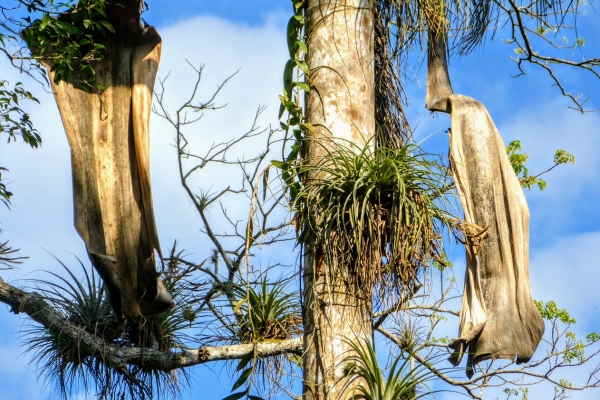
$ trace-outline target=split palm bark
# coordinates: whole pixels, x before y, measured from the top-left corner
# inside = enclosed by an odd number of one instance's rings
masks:
[[[98,39],[106,48],[104,59],[94,62],[95,80],[103,84],[106,90],[83,90],[78,82],[51,84],[59,108],[71,150],[76,230],[84,241],[91,261],[107,287],[111,304],[118,316],[129,318],[157,314],[172,308],[173,304],[156,270],[154,252],[161,254],[153,213],[149,169],[149,122],[154,83],[161,54],[161,38],[153,27],[143,27],[140,22],[141,1],[131,0],[122,4],[106,1],[107,20],[113,25],[115,32]],[[48,58],[41,62],[51,71],[52,61]]]
[[[518,363],[527,362],[532,356],[540,341],[544,331],[543,320],[532,299],[529,277],[528,256],[529,230],[529,211],[521,185],[508,159],[503,141],[485,107],[479,102],[467,96],[453,94],[448,72],[445,34],[437,34],[430,29],[426,107],[432,111],[441,111],[451,114],[451,127],[449,131],[451,165],[465,218],[462,228],[467,254],[464,295],[460,315],[459,338],[451,340],[449,345],[454,351],[449,360],[455,365],[459,364],[464,353],[468,353],[467,374],[469,378],[473,375],[473,367],[481,361],[488,359],[510,359]]]

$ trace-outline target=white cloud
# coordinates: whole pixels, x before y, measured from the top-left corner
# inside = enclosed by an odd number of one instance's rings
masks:
[[[201,154],[211,143],[227,140],[245,131],[251,126],[258,104],[269,104],[259,125],[277,124],[278,96],[282,89],[282,72],[286,54],[284,30],[276,19],[267,19],[266,25],[252,28],[232,24],[224,20],[210,17],[198,17],[161,30],[163,49],[160,77],[171,71],[167,84],[167,106],[174,110],[190,94],[194,78],[194,71],[184,62],[187,58],[194,67],[206,62],[200,93],[203,100],[227,77],[239,69],[239,73],[223,90],[218,104],[229,103],[225,110],[207,113],[201,122],[187,130],[196,149]],[[5,234],[0,239],[9,239],[14,247],[19,247],[23,255],[31,256],[22,269],[11,272],[2,271],[2,279],[13,281],[37,269],[60,270],[60,266],[44,249],[71,264],[76,261],[63,251],[73,252],[87,263],[84,245],[73,227],[72,198],[69,151],[61,122],[52,96],[46,93],[37,93],[43,106],[32,108],[32,117],[44,138],[42,149],[31,150],[22,144],[0,145],[1,165],[10,168],[10,174],[3,174],[15,194],[12,211],[2,210],[0,217]],[[165,122],[153,116],[151,130],[151,164],[156,218],[163,248],[167,250],[175,238],[183,240],[181,246],[198,259],[206,258],[211,247],[199,232],[200,222],[178,181],[175,150],[172,146],[174,133]],[[14,382],[26,382],[27,395],[11,393],[9,398],[38,398],[40,394],[33,368],[26,369],[27,357],[21,357],[15,339],[1,349],[0,372],[12,371]],[[195,183],[203,188],[216,190],[233,179],[228,172],[217,168],[211,170]],[[0,311],[4,323],[2,331],[16,338],[20,320],[5,312],[3,307]],[[263,147],[255,142],[242,148],[245,155],[252,155]],[[248,204],[228,207],[238,216],[247,214]],[[2,77],[15,83],[19,78],[12,72]],[[214,382],[214,374],[198,375],[197,382],[205,378]],[[232,154],[232,159],[242,154]]]
[[[599,281],[597,256],[600,234],[595,232],[566,236],[560,227],[582,217],[579,202],[587,201],[598,205],[600,138],[597,134],[600,116],[580,117],[557,102],[551,102],[535,109],[525,110],[510,117],[501,117],[496,121],[507,142],[518,137],[531,157],[531,172],[547,167],[556,148],[564,148],[576,154],[578,164],[559,168],[548,177],[549,190],[541,195],[531,193],[532,237],[548,236],[551,244],[534,246],[531,259],[531,273],[534,298],[555,301],[561,307],[567,307],[580,322],[583,332],[588,326],[582,321],[589,320],[591,329],[599,314],[594,307],[599,303],[596,286]],[[269,19],[266,25],[258,27],[239,26],[214,17],[197,17],[160,30],[163,41],[163,54],[159,77],[168,74],[166,100],[170,109],[175,109],[191,92],[194,73],[184,60],[195,66],[205,62],[204,79],[199,91],[203,100],[227,77],[241,67],[239,74],[225,87],[217,104],[230,103],[224,111],[208,112],[200,123],[187,131],[192,143],[200,153],[214,142],[228,139],[248,128],[259,103],[270,104],[260,125],[275,123],[282,83],[282,71],[286,56],[284,31],[279,21]],[[26,255],[32,256],[21,271],[2,277],[14,277],[38,268],[58,268],[57,264],[41,247],[62,258],[65,251],[73,252],[86,261],[83,244],[73,228],[71,184],[68,147],[53,99],[49,94],[39,93],[42,107],[33,107],[32,116],[43,134],[44,142],[42,149],[30,150],[22,144],[0,146],[0,162],[12,170],[7,176],[15,193],[13,210],[0,215],[8,239]],[[157,223],[163,247],[168,248],[175,238],[183,240],[181,246],[200,259],[204,258],[211,246],[198,231],[200,222],[178,182],[175,151],[172,147],[174,132],[165,122],[152,116],[152,174]],[[34,371],[26,370],[13,341],[1,349],[0,372],[17,374],[13,378],[36,390]],[[232,178],[218,168],[206,172],[196,185],[215,190]],[[19,319],[9,314],[3,327],[4,332],[18,330]],[[231,208],[242,219],[247,212],[247,203]],[[251,155],[261,147],[256,143],[243,149]],[[436,124],[425,122],[420,128],[423,133]],[[6,78],[14,82],[18,77],[7,71]],[[422,111],[421,118],[426,119],[427,113]]]
[[[600,231],[594,231],[560,238],[533,252],[530,258],[530,268],[534,298],[546,301],[555,300],[559,308],[567,308],[573,317],[579,321],[576,327],[585,327],[588,331],[598,331],[597,321],[600,316],[600,297],[598,293],[598,282],[600,282],[600,263],[598,259],[598,250],[600,246]]]
[[[198,154],[204,154],[212,144],[226,141],[245,132],[251,127],[255,112],[260,104],[268,105],[258,124],[266,128],[271,122],[276,128],[279,105],[278,95],[281,91],[282,71],[287,52],[282,29],[271,19],[265,26],[255,28],[240,26],[214,17],[198,17],[161,30],[163,41],[163,52],[159,76],[163,77],[170,73],[166,83],[166,100],[171,110],[178,108],[191,94],[196,75],[193,69],[184,60],[197,67],[205,63],[202,82],[199,89],[199,100],[207,100],[221,83],[229,76],[239,70],[236,76],[224,87],[215,105],[228,105],[224,110],[206,112],[201,121],[185,130],[191,149]],[[170,245],[175,238],[182,240],[183,247],[204,257],[209,249],[202,246],[210,246],[199,232],[200,220],[180,185],[176,168],[176,151],[172,146],[175,135],[173,128],[156,116],[152,118],[152,173],[157,223],[164,246]],[[241,180],[238,170],[218,165],[196,174],[198,178],[191,181],[191,188],[217,192],[229,185],[238,186]],[[263,149],[263,139],[247,142],[227,156],[233,162],[238,158],[255,156]],[[229,208],[235,219],[247,218],[249,201]],[[220,213],[215,204],[214,216]]]
[[[543,177],[548,183],[548,189],[540,193],[536,188],[526,192],[531,213],[531,239],[534,247],[541,246],[547,241],[552,241],[566,234],[573,234],[597,229],[600,219],[600,213],[596,205],[600,202],[600,176],[597,172],[600,168],[600,138],[598,127],[600,123],[600,115],[596,114],[581,115],[563,106],[563,99],[542,104],[537,108],[531,108],[520,111],[510,118],[503,119],[498,127],[504,136],[506,143],[514,139],[521,140],[524,151],[530,155],[527,165],[531,174],[537,174],[552,166],[554,154],[557,149],[564,149],[574,154],[576,160],[575,164],[561,165]]]

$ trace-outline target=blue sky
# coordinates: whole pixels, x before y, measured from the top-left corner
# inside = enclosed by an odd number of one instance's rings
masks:
[[[562,147],[575,155],[577,164],[560,167],[547,176],[548,190],[526,192],[531,214],[530,272],[534,299],[555,300],[560,307],[566,307],[578,321],[574,330],[579,336],[598,330],[600,298],[597,287],[599,281],[600,215],[600,113],[582,115],[565,107],[568,102],[540,69],[528,68],[528,76],[512,79],[517,70],[509,55],[514,54],[512,47],[500,41],[503,37],[500,32],[495,41],[468,57],[452,60],[450,72],[455,92],[471,96],[484,102],[506,142],[519,138],[530,157],[529,168],[533,173],[549,168],[555,150]],[[289,16],[290,2],[277,0],[233,1],[192,1],[184,7],[174,6],[172,1],[152,0],[144,18],[158,29],[163,39],[163,54],[159,76],[169,75],[166,99],[175,108],[189,93],[193,72],[184,60],[196,65],[205,64],[202,92],[208,95],[224,78],[241,69],[220,97],[228,106],[225,110],[206,116],[194,131],[196,145],[200,147],[247,129],[258,104],[268,104],[268,108],[260,121],[261,125],[277,124],[278,95],[281,91],[282,71],[286,60],[285,25]],[[32,150],[21,144],[0,146],[0,162],[11,171],[5,176],[14,194],[12,210],[0,209],[2,239],[8,239],[30,259],[17,271],[2,272],[3,279],[22,285],[40,269],[57,270],[58,266],[51,254],[69,262],[73,253],[85,261],[85,250],[72,225],[73,220],[70,181],[69,151],[56,107],[50,94],[21,76],[2,59],[0,78],[14,82],[23,79],[43,103],[29,108],[44,140],[42,149]],[[210,247],[199,231],[199,221],[175,178],[176,154],[171,146],[174,134],[162,120],[152,117],[151,167],[158,229],[163,247],[168,247],[176,238],[197,262],[206,257]],[[46,398],[50,392],[39,380],[35,367],[28,367],[29,357],[19,346],[19,333],[24,327],[25,319],[10,313],[6,306],[0,307],[0,400]],[[423,146],[431,151],[446,152],[449,121],[446,116],[432,116],[424,108],[424,68],[414,70],[416,81],[405,86],[412,106],[408,110],[417,141],[428,137]],[[183,399],[221,399],[228,393],[231,383],[222,365],[196,367],[191,371],[194,382],[191,391],[183,393]],[[562,75],[572,90],[592,95],[589,108],[600,108],[600,82],[582,71],[571,70]],[[586,38],[585,50],[588,58],[600,55],[600,43],[594,40],[600,27],[600,13],[590,7],[578,35]],[[200,179],[198,186],[216,189],[227,178],[213,170]],[[455,246],[455,274],[460,279],[464,270],[462,252]],[[266,249],[263,259],[275,262],[277,255]],[[449,336],[457,330],[457,325],[448,324]],[[592,399],[592,395],[573,395],[577,399]],[[239,207],[241,215],[248,209],[245,204]]]

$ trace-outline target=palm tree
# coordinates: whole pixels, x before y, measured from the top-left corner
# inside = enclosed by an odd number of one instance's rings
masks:
[[[374,147],[375,120],[373,30],[373,20],[369,2],[357,0],[343,1],[309,1],[306,8],[306,42],[308,49],[307,62],[311,69],[309,79],[312,89],[306,97],[306,118],[315,128],[308,136],[314,140],[308,144],[307,154],[308,162],[316,162],[329,152],[336,153],[334,140],[346,141],[353,150]],[[355,379],[345,373],[340,363],[353,352],[346,338],[370,343],[373,337],[371,296],[369,291],[359,290],[359,286],[349,287],[346,280],[327,273],[339,260],[332,259],[323,254],[320,244],[313,239],[306,242],[304,266],[304,296],[306,304],[304,308],[304,395],[306,399],[345,398],[361,380]],[[307,179],[327,179],[327,177],[315,176]],[[334,139],[331,144],[322,138]]]
[[[289,85],[283,100],[292,117],[292,125],[298,124],[304,134],[290,155],[301,157],[296,172],[300,184],[292,182],[285,176],[303,231],[299,240],[304,244],[305,332],[304,395],[308,398],[346,399],[361,381],[340,367],[343,359],[354,356],[356,351],[344,338],[368,344],[373,341],[372,308],[372,285],[384,276],[397,281],[399,287],[410,287],[411,279],[406,279],[406,264],[385,274],[374,273],[386,258],[364,258],[373,249],[389,248],[405,260],[409,258],[390,236],[380,242],[362,231],[393,226],[393,211],[381,201],[377,208],[367,209],[356,190],[367,179],[359,172],[351,184],[351,207],[327,219],[341,199],[335,193],[343,192],[343,185],[336,180],[340,165],[344,168],[370,156],[377,158],[385,148],[405,145],[411,134],[402,109],[399,69],[402,59],[415,44],[426,44],[428,64],[426,107],[431,111],[451,113],[454,130],[450,130],[451,166],[465,215],[463,222],[455,221],[452,226],[467,248],[468,264],[459,335],[450,345],[456,350],[450,361],[458,365],[464,352],[469,352],[467,375],[471,377],[473,365],[488,358],[517,358],[517,362],[529,361],[539,343],[544,329],[540,313],[532,301],[528,268],[528,210],[519,181],[507,157],[504,144],[484,107],[472,98],[453,94],[447,60],[451,39],[457,52],[466,54],[484,41],[488,28],[505,12],[516,26],[523,26],[525,17],[545,27],[550,27],[549,20],[574,11],[570,6],[563,7],[562,2],[533,2],[518,7],[513,1],[487,1],[387,0],[373,1],[347,0],[295,2],[298,8],[305,7],[305,77],[309,87],[297,86],[306,91],[305,114],[300,117],[297,106],[286,104]],[[441,218],[428,220],[451,222],[447,217],[429,209],[430,214]],[[353,213],[369,216],[357,224]],[[533,61],[537,55],[528,47],[524,51]],[[483,286],[481,275],[496,278]],[[332,202],[320,207],[313,206],[325,198]],[[439,255],[433,244],[429,261]],[[417,204],[424,195],[419,191],[413,198]],[[291,55],[300,50],[300,46],[291,46]],[[521,36],[528,45],[524,27]],[[380,181],[366,191],[377,189]],[[546,58],[546,62],[561,62]],[[396,190],[402,184],[394,182]]]
[[[306,398],[346,399],[365,381],[343,368],[344,361],[357,355],[351,341],[370,344],[373,339],[372,297],[374,285],[387,281],[396,292],[401,292],[412,286],[419,268],[441,255],[437,233],[441,222],[448,222],[449,215],[437,206],[436,201],[443,197],[443,174],[425,160],[412,157],[413,148],[403,146],[409,133],[390,59],[381,53],[387,49],[387,33],[381,28],[381,19],[377,19],[379,3],[366,1],[309,1],[306,7],[306,60],[310,68],[307,80],[310,86],[306,99],[306,119],[310,124],[305,136],[304,151],[298,172],[301,182],[300,194],[292,199],[304,228],[299,240],[305,245],[304,276],[304,326],[305,330],[304,391]]]

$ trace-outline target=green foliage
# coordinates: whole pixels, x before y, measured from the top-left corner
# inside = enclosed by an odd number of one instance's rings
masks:
[[[0,241],[0,270],[5,269],[10,269],[16,264],[20,264],[26,257],[20,257],[15,255],[19,250],[13,248],[9,246],[8,241],[3,241],[5,242]],[[0,228],[0,235],[3,232]]]
[[[447,265],[443,255],[441,237],[442,227],[451,225],[455,220],[447,210],[449,206],[446,197],[450,188],[449,174],[445,166],[422,153],[416,145],[407,145],[397,149],[381,147],[373,149],[369,146],[359,149],[326,139],[313,141],[312,146],[321,146],[323,156],[316,157],[295,167],[305,178],[298,182],[299,188],[291,205],[293,211],[298,213],[300,231],[297,241],[304,243],[313,241],[319,245],[326,264],[335,269],[329,272],[347,277],[356,276],[366,287],[377,282],[385,282],[399,287],[411,281],[419,269],[435,261],[440,265]],[[289,163],[275,163],[284,173]]]
[[[250,400],[264,400],[262,397],[250,394],[250,391],[252,387],[255,369],[257,365],[258,360],[255,353],[253,352],[243,357],[239,362],[235,372],[239,372],[239,376],[234,383],[231,390],[233,393],[224,398],[223,400],[235,400],[243,398]],[[234,392],[244,385],[246,385],[246,389],[236,392]],[[251,367],[247,367],[249,363]]]
[[[518,390],[513,388],[506,388],[502,391],[509,396],[507,396],[507,400],[508,399],[512,396],[517,396],[522,395],[522,400],[529,400],[529,389],[526,387],[519,387]]]
[[[587,344],[582,340],[577,339],[575,333],[567,330],[571,324],[577,323],[575,319],[571,317],[566,309],[557,307],[554,301],[545,302],[533,300],[543,318],[551,322],[555,328],[559,321],[567,326],[560,336],[564,336],[564,349],[557,354],[562,354],[564,364],[583,364],[586,360],[585,351],[586,347],[600,340],[600,334],[593,332],[585,336]],[[563,391],[568,390],[571,386],[561,383],[559,388]]]
[[[522,149],[521,143],[518,139],[509,143],[507,147],[507,153],[512,166],[523,187],[530,189],[534,184],[538,184],[539,190],[544,190],[546,186],[546,182],[542,179],[537,179],[534,177],[529,176],[529,172],[525,164],[529,156],[525,153],[519,153]]]
[[[589,343],[594,343],[600,340],[600,335],[597,333],[593,332],[587,335],[586,334],[586,339],[588,342]]]
[[[286,286],[280,281],[270,285],[265,275],[256,290],[251,285],[243,286],[235,286],[231,289],[237,301],[234,308],[234,314],[238,312],[241,316],[235,329],[237,341],[243,343],[251,343],[272,340],[280,340],[287,339],[300,333],[301,320],[296,295],[285,292]]]
[[[576,320],[570,316],[567,310],[563,308],[559,309],[554,301],[550,301],[545,303],[542,301],[534,300],[534,303],[538,309],[543,319],[551,321],[559,319],[563,324],[572,324],[576,323]]]
[[[346,360],[346,372],[356,374],[365,380],[366,385],[358,385],[356,397],[366,400],[414,400],[431,393],[419,393],[417,388],[436,376],[423,365],[412,368],[410,355],[405,358],[400,355],[394,360],[386,377],[379,366],[375,351],[371,344],[367,342],[363,344],[350,343],[357,355]]]
[[[304,33],[306,0],[292,0],[294,14],[289,20],[286,33],[288,50],[290,58],[286,63],[284,70],[283,81],[284,86],[283,95],[279,96],[281,103],[279,114],[280,119],[287,110],[287,119],[285,123],[281,122],[281,127],[286,133],[286,139],[292,130],[293,142],[290,152],[283,161],[272,161],[273,165],[281,169],[284,182],[289,193],[291,203],[295,202],[300,186],[300,178],[296,162],[302,157],[305,152],[302,146],[302,142],[308,132],[314,129],[311,123],[304,120],[303,110],[300,105],[301,92],[310,92],[310,84],[308,80],[310,70],[305,58],[308,51],[305,41]],[[296,79],[293,78],[296,73]]]
[[[19,82],[12,88],[8,87],[8,81],[0,80],[0,135],[8,134],[7,142],[16,141],[17,136],[21,136],[22,140],[27,144],[33,148],[37,148],[41,143],[41,138],[37,130],[34,128],[29,116],[20,106],[19,101],[26,100],[40,103],[30,92],[25,90],[21,82]],[[0,167],[0,199],[4,204],[8,206],[12,194],[2,182],[2,171],[8,171],[6,168]]]
[[[184,370],[180,373],[145,369],[138,366],[124,366],[116,367],[105,364],[102,358],[87,352],[78,339],[59,331],[33,325],[24,333],[23,344],[26,351],[32,353],[32,359],[44,379],[58,388],[57,396],[66,399],[77,393],[79,388],[86,391],[95,390],[105,399],[129,399],[174,398],[180,392],[182,383],[187,382],[179,377],[188,378]],[[182,347],[185,336],[179,332],[190,325],[183,315],[186,303],[185,292],[178,284],[177,273],[171,267],[164,282],[172,298],[181,301],[172,311],[156,316],[127,322],[117,319],[108,303],[102,281],[95,273],[91,273],[79,262],[85,276],[81,281],[65,264],[59,261],[66,272],[67,278],[57,273],[47,272],[55,281],[34,280],[39,292],[51,306],[73,324],[102,339],[107,343],[123,347],[142,346],[167,351],[173,347]]]
[[[554,156],[554,165],[545,171],[534,176],[529,175],[529,171],[525,164],[528,158],[528,153],[521,153],[522,149],[521,143],[518,139],[509,143],[507,147],[507,153],[511,164],[522,186],[530,190],[536,184],[540,190],[544,190],[547,186],[546,180],[539,178],[539,177],[555,168],[556,166],[569,163],[574,164],[575,162],[575,157],[571,154],[564,150],[560,149],[557,150]]]
[[[8,87],[8,81],[0,81],[0,134],[8,134],[8,142],[16,140],[16,136],[20,135],[23,141],[33,148],[37,148],[41,143],[41,138],[32,123],[28,114],[20,108],[19,101],[24,100],[39,102],[30,92],[25,90],[21,82],[18,82],[12,89]]]
[[[83,90],[90,90],[95,87],[104,88],[100,82],[96,82],[93,62],[102,58],[106,48],[96,40],[108,33],[115,33],[113,26],[107,19],[104,0],[79,0],[66,13],[58,14],[45,11],[41,19],[35,19],[23,33],[23,38],[31,50],[36,60],[42,60],[51,61],[51,69],[54,73],[54,82],[57,84],[62,81],[79,84]],[[57,11],[64,9],[65,4],[61,3]],[[34,5],[30,11],[35,11]]]
[[[453,42],[450,47],[456,49],[459,55],[465,55],[483,45],[487,34],[495,32],[496,26],[503,25],[507,12],[512,12],[511,3],[502,1],[496,2],[473,0],[452,0],[448,1],[414,0],[380,0],[378,6],[383,12],[383,25],[387,31],[386,36],[388,41],[392,44],[390,53],[396,55],[409,53],[412,48],[422,49],[427,38],[426,32],[430,31],[439,32],[446,30],[452,32],[451,38]],[[576,2],[557,0],[551,0],[544,2],[529,2],[520,4],[521,22],[527,31],[543,36],[550,28],[564,27],[563,21],[568,14],[577,14],[580,2]],[[548,25],[552,20],[556,20],[556,25]],[[523,14],[528,19],[523,23]],[[516,18],[512,14],[509,18]]]
[[[574,362],[581,363],[585,362],[585,346],[583,341],[577,340],[576,335],[572,332],[566,332],[565,336],[567,340],[566,347],[563,357],[565,363],[570,364]]]
[[[571,154],[564,150],[560,149],[558,149],[555,154],[554,157],[554,162],[557,166],[558,165],[569,163],[574,164],[575,162],[575,157]]]
[[[446,253],[441,253],[439,257],[433,260],[433,267],[442,272],[448,268],[451,268],[453,264],[452,263],[447,257]]]
[[[301,319],[296,295],[285,293],[286,288],[282,281],[278,281],[272,285],[268,283],[267,277],[264,275],[257,288],[248,285],[244,286],[240,285],[224,287],[224,290],[231,293],[236,300],[233,311],[237,318],[237,323],[233,330],[235,334],[235,342],[248,343],[254,343],[268,341],[277,341],[290,338],[301,333]],[[277,369],[281,367],[279,357],[273,357],[269,359],[259,359],[253,351],[240,360],[235,372],[240,374],[231,388],[232,394],[222,400],[232,400],[244,398],[251,400],[263,400],[262,397],[250,394],[252,388],[255,384],[255,376],[264,376],[266,368]],[[245,389],[235,392],[245,385]]]
[[[33,325],[25,334],[23,344],[27,352],[32,353],[32,359],[43,377],[57,388],[61,397],[66,399],[80,385],[87,389],[91,377],[93,382],[109,379],[110,374],[103,364],[95,360],[85,353],[78,340],[55,330],[47,330],[43,327]],[[64,278],[57,273],[48,273],[53,277],[57,279],[58,283],[41,280],[35,280],[39,290],[56,311],[60,313],[71,322],[82,327],[88,332],[112,339],[122,331],[122,326],[112,314],[111,309],[105,299],[105,293],[101,282],[95,274],[91,274],[80,264],[85,274],[83,281],[78,280],[72,272],[66,265],[59,261],[71,279]]]
[[[0,201],[1,201],[6,205],[8,206],[8,204],[13,193],[7,190],[6,186],[2,181],[2,173],[1,171],[8,171],[6,168],[0,167]]]

